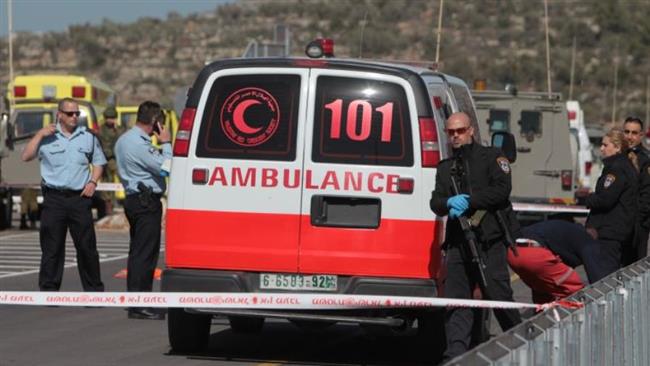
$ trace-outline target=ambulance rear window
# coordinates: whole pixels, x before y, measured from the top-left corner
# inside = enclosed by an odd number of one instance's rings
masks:
[[[403,87],[397,84],[375,80],[322,76],[318,78],[315,105],[312,159],[317,162],[352,164],[399,166],[413,166],[413,158],[412,139],[409,114],[409,107]]]
[[[296,132],[301,78],[297,75],[279,75],[242,75],[226,76],[216,80],[209,95],[199,133],[196,153],[197,157],[236,159],[271,160],[291,161],[295,159],[296,151]]]
[[[19,138],[33,135],[36,132],[53,121],[52,114],[50,111],[17,111],[14,123],[15,128],[14,133],[14,138]]]

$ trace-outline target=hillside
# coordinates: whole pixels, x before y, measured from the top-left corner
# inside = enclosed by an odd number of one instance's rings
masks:
[[[75,25],[65,32],[40,34],[22,33],[15,35],[14,66],[17,74],[44,73],[80,73],[106,81],[118,91],[120,103],[138,103],[146,99],[154,99],[170,106],[177,88],[191,83],[204,63],[221,58],[241,56],[249,40],[270,41],[274,24],[281,23],[288,25],[292,33],[292,55],[302,56],[305,43],[314,38],[324,36],[335,39],[337,57],[416,60],[434,60],[439,1],[374,0],[356,1],[263,0],[234,3],[222,6],[211,12],[184,17],[172,12],[164,20],[145,18],[131,24],[120,24],[105,20],[101,25]],[[611,120],[613,96],[614,64],[618,61],[617,120],[631,114],[646,117],[646,88],[650,67],[646,60],[650,50],[650,3],[645,1],[587,0],[551,0],[549,7],[553,89],[568,97],[572,41],[576,38],[577,49],[574,97],[584,104],[588,123],[600,123]],[[445,1],[440,67],[442,71],[458,75],[471,84],[475,79],[485,78],[490,89],[502,89],[506,83],[515,83],[520,90],[546,90],[543,0]],[[0,43],[0,89],[8,82],[7,41],[5,37]]]

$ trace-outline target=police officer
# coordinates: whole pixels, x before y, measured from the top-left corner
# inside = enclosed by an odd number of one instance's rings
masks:
[[[595,192],[587,196],[585,203],[590,210],[586,223],[587,230],[601,243],[601,262],[607,269],[608,274],[620,268],[623,245],[630,245],[633,238],[637,212],[637,190],[638,182],[637,171],[635,167],[636,159],[634,155],[628,156],[628,144],[624,137],[623,131],[613,128],[603,137],[600,149],[603,159],[603,169],[596,185]]]
[[[127,269],[127,291],[144,292],[152,290],[153,277],[160,249],[162,205],[160,199],[166,188],[165,177],[169,171],[169,166],[172,156],[170,132],[163,127],[164,116],[158,103],[147,101],[138,106],[136,125],[118,139],[115,149],[118,172],[127,195],[124,204],[126,215],[130,225],[130,246]],[[163,320],[165,315],[150,308],[129,308],[128,318]],[[155,148],[152,144],[151,137],[155,134],[162,149]]]
[[[126,130],[125,126],[118,126],[116,122],[117,120],[117,112],[115,106],[109,106],[103,111],[104,123],[101,127],[99,137],[102,144],[102,148],[107,160],[107,162],[102,179],[106,182],[113,182],[115,177],[117,177],[117,165],[115,159],[114,148],[118,138]],[[114,194],[109,192],[103,192],[102,199],[106,202],[107,208],[107,214],[110,214],[114,205]]]
[[[508,252],[508,262],[511,267],[519,276],[533,291],[533,302],[538,303],[546,303],[565,297],[581,289],[584,285],[580,277],[573,269],[583,264],[590,283],[594,283],[607,275],[607,268],[602,265],[600,254],[600,244],[590,236],[582,225],[562,220],[546,220],[521,228],[521,236],[517,239],[518,255]]]
[[[501,155],[498,149],[486,147],[473,142],[474,131],[467,113],[453,113],[446,122],[446,129],[452,148],[454,157],[440,162],[437,169],[435,190],[430,201],[430,207],[439,216],[449,215],[446,230],[446,252],[448,273],[445,285],[445,297],[470,299],[478,280],[477,267],[472,263],[466,246],[465,237],[458,220],[459,216],[472,217],[472,222],[477,222],[474,230],[481,244],[478,250],[486,265],[485,272],[488,288],[488,296],[490,300],[512,301],[513,297],[506,260],[505,232],[496,215],[497,210],[504,210],[506,218],[511,219],[513,215],[509,198],[511,187],[510,167],[507,159]],[[447,340],[445,359],[450,359],[464,353],[470,346],[472,326],[475,320],[471,309],[463,308],[452,308],[447,311],[445,325]],[[501,310],[494,313],[504,331],[522,321],[517,310]],[[461,194],[455,194],[451,181],[452,167],[463,172],[457,180]],[[510,220],[508,229],[518,232],[518,225],[515,220]],[[482,212],[480,219],[473,217],[478,212]]]
[[[22,154],[22,159],[27,162],[38,156],[41,161],[42,189],[44,199],[41,217],[40,240],[42,255],[39,276],[39,286],[42,291],[59,291],[62,279],[65,256],[65,240],[69,228],[77,253],[77,264],[84,291],[104,291],[104,286],[100,277],[99,255],[96,246],[96,239],[91,208],[91,200],[106,161],[97,138],[84,127],[77,125],[80,113],[78,104],[74,99],[66,98],[58,102],[57,123],[40,129],[26,146]]]
[[[623,127],[623,131],[631,151],[636,157],[639,169],[639,212],[633,245],[623,247],[622,264],[625,266],[645,257],[647,253],[648,239],[650,231],[650,152],[642,145],[643,131],[643,121],[637,117],[627,117],[624,122]]]

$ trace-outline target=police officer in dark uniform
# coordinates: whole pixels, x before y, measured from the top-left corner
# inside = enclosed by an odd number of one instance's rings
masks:
[[[602,155],[604,167],[596,185],[595,192],[589,195],[585,202],[590,211],[586,224],[587,230],[601,243],[601,261],[607,269],[608,274],[620,268],[622,249],[623,245],[629,245],[633,238],[637,212],[637,194],[638,182],[637,171],[634,165],[636,157],[632,156],[632,162],[627,153],[629,147],[622,130],[616,128],[609,131],[603,138],[600,149]]]
[[[127,290],[131,292],[152,292],[153,279],[160,249],[162,208],[160,199],[166,188],[165,178],[168,174],[172,156],[170,132],[162,124],[164,116],[158,103],[147,101],[138,106],[136,125],[118,139],[115,149],[118,173],[127,195],[124,204],[125,212],[130,225],[130,247],[127,268]],[[165,315],[150,308],[129,308],[128,318],[161,320]],[[156,134],[161,150],[152,145],[151,136]]]
[[[437,169],[435,190],[430,201],[430,207],[439,216],[449,215],[446,230],[446,252],[448,273],[444,288],[446,297],[470,299],[479,277],[476,265],[472,263],[467,248],[464,234],[459,223],[458,217],[463,216],[470,218],[480,245],[478,251],[486,266],[485,271],[488,293],[483,295],[492,300],[513,301],[513,294],[506,259],[505,228],[518,233],[518,223],[514,219],[509,197],[511,189],[511,179],[509,162],[497,149],[483,146],[473,141],[474,130],[466,113],[453,113],[446,122],[446,128],[453,150],[454,157],[440,162]],[[472,326],[475,320],[471,309],[463,308],[452,308],[447,310],[445,326],[447,341],[445,356],[447,360],[464,353],[470,346]],[[495,315],[504,331],[521,322],[520,313],[515,310],[495,310]],[[462,169],[463,174],[457,180],[461,194],[455,194],[451,180],[452,170]],[[506,218],[501,225],[496,211],[502,211],[501,219]]]
[[[644,135],[643,121],[637,117],[627,117],[624,122],[623,127],[623,131],[631,151],[635,155],[639,169],[639,209],[635,234],[633,245],[628,247],[624,246],[622,264],[625,266],[647,256],[648,239],[650,232],[650,153],[642,144],[642,139]]]
[[[52,124],[39,130],[25,147],[22,156],[23,161],[29,161],[39,155],[42,179],[43,207],[41,216],[40,239],[42,254],[39,276],[39,288],[43,291],[58,291],[61,285],[65,259],[65,239],[69,228],[77,253],[77,262],[79,273],[84,291],[104,291],[104,286],[100,277],[99,256],[96,245],[96,237],[91,209],[92,198],[106,161],[98,140],[86,127],[77,125],[80,113],[78,104],[74,99],[64,98],[58,103],[57,124]]]

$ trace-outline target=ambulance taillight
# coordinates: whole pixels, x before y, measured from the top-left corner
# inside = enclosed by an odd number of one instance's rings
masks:
[[[565,190],[570,190],[573,184],[573,175],[571,170],[562,170],[561,173],[561,181],[562,189]]]
[[[576,119],[577,115],[576,111],[572,110],[568,111],[568,119],[571,121]]]
[[[440,153],[437,132],[434,119],[431,117],[420,117],[419,120],[421,147],[422,167],[426,167],[431,168],[436,167],[440,160]]]
[[[71,92],[72,97],[75,98],[85,98],[86,90],[87,89],[83,86],[73,86]]]
[[[173,155],[179,157],[186,157],[188,156],[191,134],[196,113],[196,108],[185,108],[182,113],[181,118],[175,140],[174,145],[173,151]]]
[[[26,97],[27,91],[27,90],[26,86],[14,86],[14,97]]]

